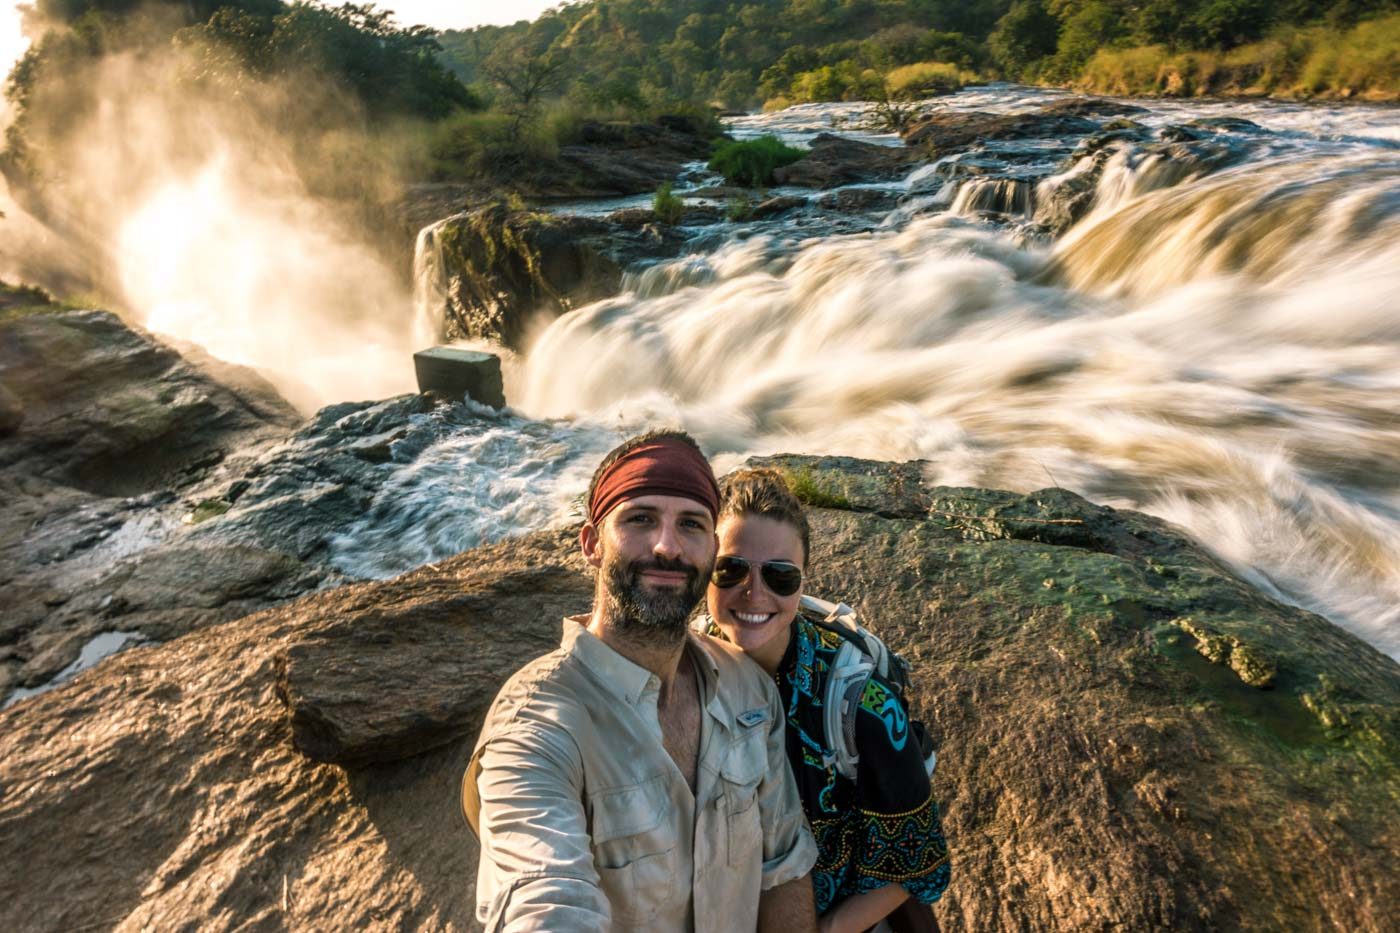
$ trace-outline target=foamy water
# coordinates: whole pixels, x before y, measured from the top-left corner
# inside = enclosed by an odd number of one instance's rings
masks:
[[[1054,246],[1027,246],[1015,227],[973,221],[973,194],[910,176],[904,190],[928,190],[924,203],[870,234],[819,239],[762,235],[630,277],[628,292],[559,318],[508,371],[508,396],[524,414],[576,424],[583,439],[563,456],[595,461],[605,436],[660,423],[679,423],[699,437],[723,471],[753,453],[804,452],[929,461],[929,482],[1029,490],[1057,484],[1109,505],[1142,509],[1183,525],[1262,588],[1325,614],[1395,657],[1400,655],[1400,265],[1400,150],[1392,143],[1400,112],[1378,108],[1186,103],[1157,105],[1136,119],[1153,126],[1203,116],[1242,116],[1263,126],[1234,136],[1254,154],[1243,166],[1196,180],[1128,146],[1114,155],[1099,184],[1098,209]],[[1054,95],[992,87],[950,99],[964,109],[1017,110]],[[792,136],[824,130],[821,107],[744,120],[746,133],[772,127]],[[555,470],[550,484],[556,501],[588,472]],[[395,492],[399,502],[434,498],[428,486],[407,484]]]

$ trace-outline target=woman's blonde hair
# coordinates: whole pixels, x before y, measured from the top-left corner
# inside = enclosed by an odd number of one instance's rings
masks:
[[[721,481],[721,505],[719,515],[720,521],[726,516],[760,516],[787,523],[799,532],[802,547],[804,567],[809,556],[810,529],[804,507],[791,490],[780,472],[771,468],[751,468],[735,472]]]

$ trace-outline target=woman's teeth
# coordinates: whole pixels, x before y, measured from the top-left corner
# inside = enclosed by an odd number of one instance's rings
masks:
[[[773,617],[774,613],[755,614],[749,613],[733,612],[734,616],[743,623],[751,625],[755,625],[763,623]]]

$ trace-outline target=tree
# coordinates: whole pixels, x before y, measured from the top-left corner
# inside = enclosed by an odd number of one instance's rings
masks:
[[[1056,52],[1059,23],[1046,9],[1040,0],[1017,0],[997,24],[989,39],[990,50],[994,60],[1009,77],[1020,77],[1034,66]]]
[[[527,36],[514,35],[503,38],[482,64],[481,74],[505,93],[504,111],[511,117],[514,131],[533,118],[541,103],[548,97],[561,91],[568,82],[570,65],[566,51],[552,46],[540,47],[539,41]]]

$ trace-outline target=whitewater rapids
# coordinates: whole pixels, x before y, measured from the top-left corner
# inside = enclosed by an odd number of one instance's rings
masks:
[[[1125,148],[1103,171],[1093,212],[1053,246],[1037,246],[1010,227],[961,216],[947,191],[948,210],[861,235],[807,239],[774,234],[734,240],[717,252],[651,268],[630,280],[624,293],[556,319],[507,370],[507,395],[521,414],[576,428],[554,455],[567,462],[528,494],[557,522],[566,521],[592,461],[621,435],[648,426],[677,423],[701,440],[722,473],[754,454],[790,452],[926,461],[929,482],[1028,491],[1057,484],[1106,505],[1140,509],[1184,526],[1265,591],[1320,612],[1393,656],[1400,657],[1400,161],[1392,115],[1358,136],[1281,107],[1279,142],[1238,168],[1190,180]],[[384,555],[387,513],[342,543],[343,556],[375,534],[377,576],[399,565]],[[438,498],[429,485],[393,491],[404,510]],[[792,139],[806,132],[790,114],[773,120]],[[523,440],[520,457],[535,464],[539,454]],[[1246,116],[1267,121],[1269,106],[1256,105]],[[467,541],[440,540],[442,553]],[[1183,116],[1164,106],[1158,120]]]

